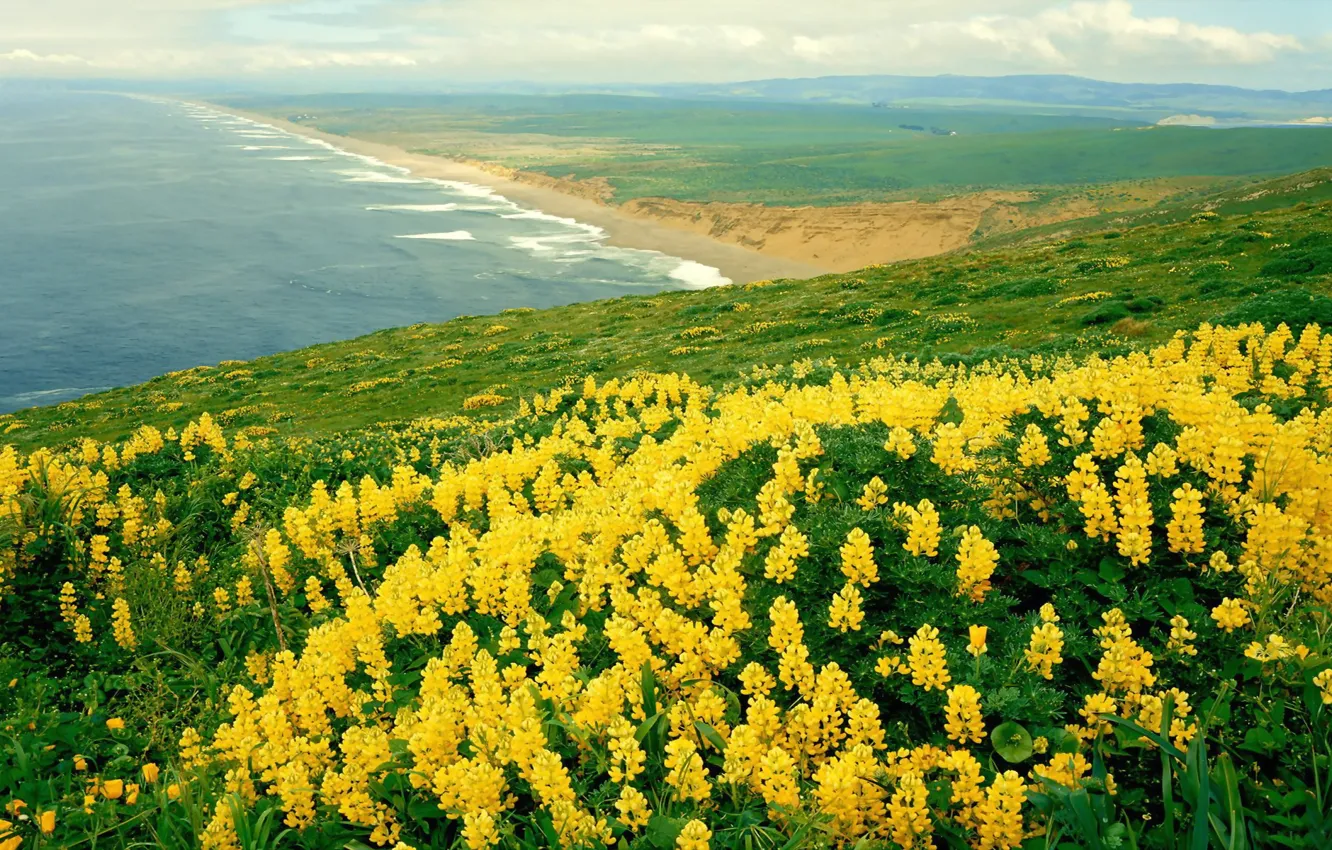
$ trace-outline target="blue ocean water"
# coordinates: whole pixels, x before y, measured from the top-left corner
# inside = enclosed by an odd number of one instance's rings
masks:
[[[517,206],[479,186],[418,179],[385,164],[212,110],[169,101],[100,94],[7,94],[0,90],[0,412],[73,398],[95,390],[139,382],[164,372],[231,359],[245,359],[392,327],[524,306],[545,307],[620,295],[725,283],[715,270],[658,253],[606,247],[600,229]]]

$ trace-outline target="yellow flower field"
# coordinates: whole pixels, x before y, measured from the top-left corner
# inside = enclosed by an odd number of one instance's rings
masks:
[[[9,735],[48,755],[0,774],[23,841],[199,841],[205,849],[269,846],[494,847],[1170,847],[1190,836],[1225,847],[1264,846],[1273,834],[1315,835],[1328,802],[1332,682],[1332,410],[1332,334],[1203,326],[1151,351],[1113,360],[997,362],[971,369],[880,358],[851,369],[826,361],[717,390],[671,374],[568,386],[525,401],[517,419],[499,426],[434,419],[318,441],[230,438],[208,417],[175,434],[146,427],[127,443],[0,455],[3,621],[17,634],[46,634],[52,659],[93,676],[134,670],[140,684],[103,684],[87,720],[122,699],[132,723],[82,740],[59,733],[84,721],[50,715],[28,695],[1,702]]]

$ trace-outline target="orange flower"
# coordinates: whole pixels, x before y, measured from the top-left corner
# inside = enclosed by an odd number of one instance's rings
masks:
[[[13,824],[9,821],[0,819],[0,850],[17,850],[23,839],[18,836],[6,837],[12,835]]]

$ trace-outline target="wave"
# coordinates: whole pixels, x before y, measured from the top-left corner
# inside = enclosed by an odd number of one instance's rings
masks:
[[[434,213],[461,211],[496,212],[505,220],[543,222],[559,226],[560,231],[508,237],[512,247],[555,263],[570,264],[601,260],[637,268],[659,280],[664,277],[687,289],[703,289],[733,283],[716,268],[656,251],[605,246],[609,233],[599,226],[521,206],[487,186],[461,181],[413,175],[410,169],[385,162],[375,157],[346,150],[326,141],[257,122],[250,122],[251,132],[238,134],[255,138],[280,138],[296,140],[364,164],[367,168],[338,170],[346,182],[389,184],[431,184],[458,196],[485,202],[478,204],[449,202],[433,204],[379,204],[366,206],[365,210]],[[471,231],[454,231],[399,235],[394,238],[448,241],[475,241]],[[315,157],[287,156],[274,158],[295,161],[321,158]]]
[[[378,171],[358,170],[342,170],[337,172],[347,178],[345,182],[373,183],[420,184],[421,180],[400,175],[387,174]]]
[[[475,241],[475,237],[468,231],[458,231],[402,235],[395,236],[395,238],[404,239],[416,239],[450,241]]]
[[[0,410],[15,410],[69,400],[91,394],[105,391],[114,388],[109,386],[98,386],[96,387],[75,387],[57,388],[19,393],[7,396],[0,396]]]
[[[295,156],[283,156],[271,157],[269,158],[275,161],[327,161],[329,157],[293,155]]]
[[[695,261],[684,260],[675,269],[668,273],[668,277],[681,283],[687,289],[702,289],[733,284],[731,279],[722,275],[719,269],[699,263]]]
[[[246,151],[279,150],[291,150],[290,146],[272,145],[233,145],[233,147]]]
[[[498,210],[504,208],[492,205],[448,203],[440,204],[378,204],[366,206],[365,209],[369,211],[388,211],[421,212],[427,213],[461,211],[472,211],[477,212]]]

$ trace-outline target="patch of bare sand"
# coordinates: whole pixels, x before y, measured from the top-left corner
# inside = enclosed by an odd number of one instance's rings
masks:
[[[819,265],[838,271],[850,271],[873,264],[928,257],[967,246],[986,213],[998,206],[1011,207],[1030,198],[1026,193],[982,192],[935,201],[862,204],[832,207],[772,207],[755,204],[694,203],[652,198],[629,201],[620,208],[630,214],[739,245],[773,256]]]

